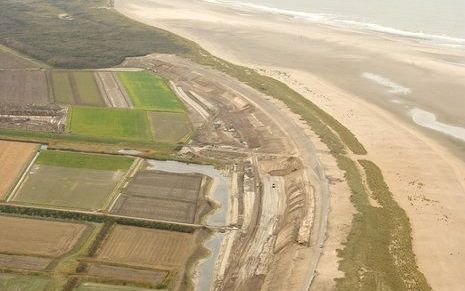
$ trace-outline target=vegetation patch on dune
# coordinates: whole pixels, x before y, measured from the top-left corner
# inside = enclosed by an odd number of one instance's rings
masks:
[[[411,229],[408,217],[405,212],[397,203],[385,182],[381,171],[373,162],[366,160],[359,161],[365,171],[369,188],[373,197],[380,207],[370,205],[367,192],[363,187],[360,179],[353,179],[354,188],[359,189],[353,193],[352,199],[358,211],[353,220],[352,230],[348,238],[345,249],[339,253],[344,258],[339,267],[346,273],[346,277],[336,281],[339,290],[353,290],[358,285],[363,290],[431,290],[424,276],[418,269],[412,247]],[[347,167],[355,167],[355,164],[351,164]]]

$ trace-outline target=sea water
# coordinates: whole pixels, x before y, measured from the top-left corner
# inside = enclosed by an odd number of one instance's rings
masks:
[[[465,0],[355,0],[231,0],[204,0],[213,3],[231,5],[248,9],[254,9],[271,13],[282,14],[297,19],[375,31],[396,35],[415,38],[436,43],[457,46],[465,46]]]

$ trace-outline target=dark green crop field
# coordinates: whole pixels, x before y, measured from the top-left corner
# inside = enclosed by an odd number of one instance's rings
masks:
[[[33,57],[44,61],[53,66],[72,68],[89,68],[114,66],[120,63],[128,56],[139,56],[154,52],[165,53],[187,53],[189,49],[180,38],[162,30],[147,26],[128,19],[108,8],[110,1],[104,0],[73,0],[69,1],[59,0],[0,0],[0,43]]]

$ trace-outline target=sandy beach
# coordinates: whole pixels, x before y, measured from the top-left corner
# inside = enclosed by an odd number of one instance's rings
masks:
[[[284,82],[328,112],[352,131],[368,150],[368,157],[382,169],[388,184],[400,206],[406,210],[412,224],[414,248],[419,267],[435,290],[462,290],[465,282],[462,272],[465,267],[465,234],[462,230],[465,223],[465,212],[461,209],[465,202],[465,86],[465,52],[457,48],[427,44],[420,41],[372,32],[353,31],[290,19],[286,16],[249,10],[239,10],[200,1],[173,0],[168,2],[160,0],[120,0],[115,3],[116,9],[130,18],[171,31],[196,42],[215,55],[235,63],[255,68],[263,74],[272,76]],[[334,221],[330,215],[329,241],[327,253],[334,251],[344,239],[337,224],[346,212],[349,217],[353,210],[345,206],[332,209]],[[334,254],[323,258],[315,286],[322,286],[333,278],[339,275]]]

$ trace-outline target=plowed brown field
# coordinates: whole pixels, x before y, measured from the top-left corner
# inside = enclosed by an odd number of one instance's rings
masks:
[[[2,105],[9,104],[19,105],[36,104],[50,104],[47,82],[45,74],[43,71],[0,71],[0,101]]]
[[[38,220],[4,216],[0,216],[0,253],[32,255],[52,257],[57,257],[70,251],[75,245],[87,227],[85,224],[70,223],[42,220]]]
[[[98,264],[94,264],[89,267],[88,275],[97,276],[101,278],[105,278],[110,280],[114,280],[134,282],[143,283],[152,285],[156,285],[161,283],[167,275],[168,273],[164,271],[159,271],[140,269],[134,269],[125,267],[106,265]]]
[[[146,170],[138,172],[134,179],[130,182],[123,194],[119,198],[111,212],[122,215],[177,222],[192,223],[198,223],[199,218],[198,211],[198,202],[203,176],[195,174],[180,174]]]
[[[117,225],[102,248],[98,258],[103,261],[113,262],[135,266],[169,270],[177,269],[183,267],[196,248],[193,234],[175,232],[120,225]]]
[[[0,200],[4,197],[13,186],[18,177],[36,152],[38,146],[35,144],[14,142],[0,141]]]

